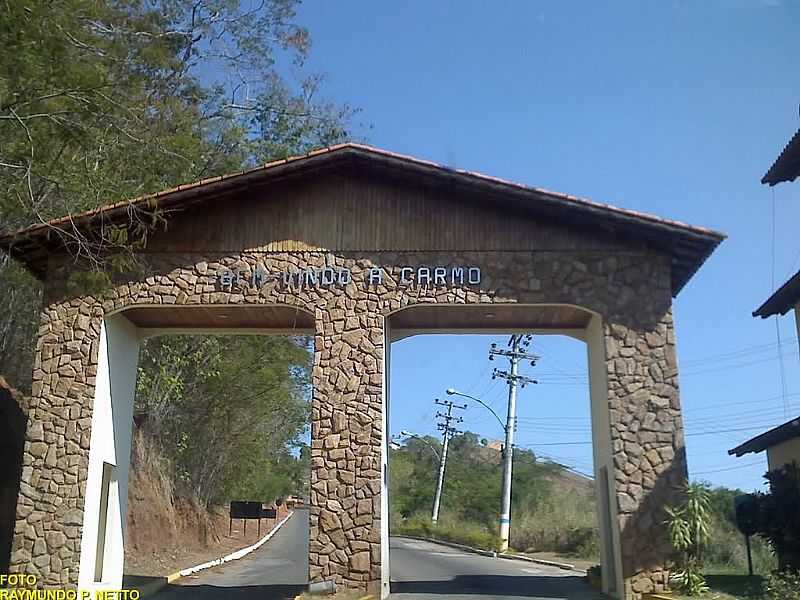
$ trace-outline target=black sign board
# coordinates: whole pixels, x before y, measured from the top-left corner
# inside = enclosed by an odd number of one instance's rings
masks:
[[[736,523],[738,529],[745,535],[749,536],[755,534],[757,530],[758,499],[755,495],[749,494],[736,496],[734,500]]]
[[[757,495],[751,494],[747,494],[738,496],[734,498],[734,503],[736,523],[737,527],[745,536],[748,564],[748,572],[751,577],[753,574],[753,567],[750,540],[750,536],[757,532],[758,524],[758,514],[759,508]]]
[[[274,519],[273,520],[277,518],[277,510],[273,508],[268,508],[266,509],[262,509],[262,510],[261,514],[262,518],[270,519]]]
[[[263,517],[265,519],[263,506],[263,502],[241,501],[230,501],[230,512],[229,535],[232,535],[232,523],[233,519],[244,519],[244,532],[246,535],[247,520],[252,519],[258,520],[258,532],[260,536],[260,522]]]
[[[237,501],[232,501],[230,504],[230,519],[258,519],[262,518],[261,514],[262,508],[262,502]]]

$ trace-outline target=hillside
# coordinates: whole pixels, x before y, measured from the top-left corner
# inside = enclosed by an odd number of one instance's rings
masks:
[[[598,546],[593,481],[553,462],[539,460],[531,450],[515,449],[512,489],[512,512],[515,525],[512,529],[511,546],[517,550],[554,551],[591,558],[596,558]],[[493,544],[501,494],[501,446],[495,442],[483,443],[475,433],[467,432],[451,439],[437,535],[448,537],[448,527],[454,529],[453,535],[467,535],[487,545]],[[390,452],[390,508],[393,530],[397,531],[428,527],[435,489],[440,443],[436,438],[429,437],[421,440],[412,438],[406,445]]]

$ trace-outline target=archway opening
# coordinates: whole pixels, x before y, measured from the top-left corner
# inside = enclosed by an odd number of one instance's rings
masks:
[[[102,328],[92,428],[79,579],[84,589],[103,588],[125,576],[125,586],[139,587],[152,579],[193,568],[235,554],[252,553],[251,562],[264,554],[263,580],[250,578],[241,585],[257,584],[267,589],[305,588],[308,572],[308,510],[311,384],[314,316],[289,306],[216,306],[211,307],[139,306],[106,317]],[[274,530],[292,546],[286,566],[278,572],[268,567],[266,536]]]
[[[599,317],[581,308],[567,305],[526,306],[506,304],[473,306],[424,305],[404,309],[391,316],[388,323],[390,345],[387,440],[388,500],[388,528],[391,588],[393,592],[451,591],[503,578],[504,570],[521,568],[509,561],[459,563],[446,548],[431,546],[415,538],[438,539],[486,549],[504,549],[502,525],[511,363],[510,353],[518,353],[516,408],[513,424],[510,527],[510,551],[584,568],[602,563],[602,588],[613,595],[619,584],[619,547],[613,508],[613,470]],[[573,577],[563,579],[565,598],[582,584]],[[536,587],[535,577],[506,580]]]

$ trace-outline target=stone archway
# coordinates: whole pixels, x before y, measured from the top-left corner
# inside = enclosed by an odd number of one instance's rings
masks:
[[[103,323],[113,313],[146,305],[213,312],[225,307],[295,306],[313,316],[314,349],[309,562],[311,580],[332,579],[347,587],[388,589],[384,482],[386,429],[385,412],[387,327],[401,308],[432,305],[493,307],[541,305],[580,306],[595,316],[579,327],[589,339],[593,404],[603,409],[597,419],[598,452],[608,476],[611,527],[620,543],[614,549],[618,592],[628,600],[664,588],[667,550],[659,540],[660,512],[686,474],[671,300],[722,238],[718,233],[357,146],[345,145],[234,176],[202,182],[136,201],[178,210],[169,231],[154,233],[140,257],[143,275],[116,276],[110,287],[94,294],[74,292],[66,283],[73,270],[66,250],[48,231],[76,225],[89,231],[105,222],[125,222],[126,204],[0,238],[0,244],[45,280],[47,290],[36,354],[34,385],[11,568],[38,575],[45,585],[75,585],[84,580],[81,533],[97,473],[90,469],[89,449],[99,378]]]
[[[88,368],[94,373],[94,392],[89,433],[86,485],[83,492],[83,508],[76,507],[70,519],[82,522],[78,574],[78,588],[92,592],[110,588],[110,584],[122,581],[134,401],[140,343],[147,337],[165,334],[203,334],[226,335],[246,334],[281,335],[313,335],[313,315],[295,306],[190,305],[158,304],[123,305],[104,314],[100,322],[96,363]],[[69,452],[60,458],[56,449],[54,466],[69,471]],[[81,437],[82,448],[88,441]]]
[[[590,387],[590,413],[598,520],[601,541],[602,591],[610,596],[623,589],[619,521],[611,499],[617,497],[617,482],[606,475],[614,470],[611,436],[611,418],[608,399],[607,359],[602,315],[574,305],[544,304],[437,304],[414,304],[393,313],[387,318],[387,340],[392,342],[415,335],[446,334],[492,334],[531,333],[539,335],[563,335],[585,343]],[[391,386],[387,380],[384,414],[388,420],[390,404],[388,393]],[[387,351],[386,372],[390,372],[390,356]],[[391,439],[388,433],[384,439]]]

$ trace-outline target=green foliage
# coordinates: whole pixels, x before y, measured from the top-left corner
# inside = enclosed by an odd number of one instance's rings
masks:
[[[500,451],[489,447],[474,433],[468,432],[452,439],[450,443],[440,519],[436,526],[432,528],[430,520],[438,470],[438,454],[441,450],[441,443],[435,438],[410,439],[404,447],[390,452],[389,486],[393,531],[403,531],[411,535],[436,536],[440,538],[490,548],[488,539],[479,544],[473,538],[496,537],[502,479]],[[557,550],[580,556],[597,557],[599,550],[594,504],[590,485],[587,481],[570,489],[569,493],[559,494],[552,483],[566,472],[559,465],[538,461],[532,452],[518,448],[514,454],[514,477],[512,487],[512,513],[514,521],[511,544],[516,549]]]
[[[755,576],[751,577],[743,574],[713,573],[706,573],[705,578],[710,591],[703,596],[711,600],[764,600],[764,578],[760,576]]]
[[[137,418],[145,435],[156,442],[172,465],[174,479],[183,489],[205,503],[238,499],[268,500],[291,493],[304,494],[308,470],[308,452],[300,440],[308,422],[311,354],[307,339],[264,336],[172,336],[149,339],[142,349],[136,399]],[[300,457],[293,455],[292,448],[299,449]]]
[[[764,596],[765,600],[800,600],[800,574],[796,571],[783,571],[769,576],[764,584]]]
[[[498,535],[484,526],[470,522],[464,522],[458,515],[442,514],[437,524],[433,525],[430,519],[430,515],[418,515],[410,519],[394,522],[391,527],[392,535],[404,535],[442,540],[491,551],[498,551],[500,546],[500,540]]]
[[[779,558],[779,570],[800,570],[800,510],[800,465],[794,461],[778,469],[766,473],[765,478],[769,481],[770,492],[758,495],[758,534],[771,543]]]
[[[745,573],[747,569],[747,560],[746,547],[743,534],[738,530],[735,519],[734,498],[743,494],[742,490],[718,487],[708,489],[710,514],[711,512],[710,539],[704,551],[703,560],[706,569],[713,569],[720,572]],[[754,572],[766,574],[777,568],[776,558],[769,543],[757,535],[750,539]]]
[[[15,387],[26,393],[30,391],[33,355],[35,344],[33,340],[39,326],[39,317],[38,308],[41,304],[42,294],[41,285],[17,263],[0,253],[0,313],[0,373]]]
[[[345,139],[354,110],[321,100],[322,79],[302,67],[310,48],[310,33],[295,23],[296,0],[265,0],[257,4],[222,0],[29,0],[4,3],[0,29],[0,178],[0,234],[35,223],[261,163]],[[70,280],[70,292],[93,293],[109,285],[103,273],[128,272],[152,229],[166,226],[166,216],[151,206],[130,210],[128,222],[106,226],[91,235],[76,228],[53,229],[80,266],[95,271],[96,276],[82,274]],[[41,302],[38,284],[0,255],[0,340],[0,372],[25,391],[30,387],[31,355]],[[279,62],[292,64],[298,81],[288,81],[275,67]]]
[[[279,59],[288,58],[300,67],[311,45],[308,32],[294,23],[296,0],[267,0],[254,8],[228,0],[104,0],[6,2],[0,28],[0,45],[4,59],[0,65],[0,135],[4,141],[0,164],[0,181],[5,192],[0,205],[6,217],[2,226],[9,227],[164,188],[184,180],[213,175],[272,157],[343,139],[349,110],[316,101],[320,78],[307,75],[294,90],[274,68]]]
[[[502,457],[498,451],[481,445],[478,435],[468,432],[453,438],[450,443],[441,510],[459,515],[459,519],[476,523],[491,529],[496,528],[502,479],[500,464]],[[411,439],[405,447],[390,452],[390,492],[393,511],[404,517],[431,512],[438,471],[438,456],[433,450],[440,453],[440,441],[428,436],[425,440]],[[550,477],[558,468],[549,463],[538,462],[531,451],[517,450],[514,456],[514,468],[512,488],[512,507],[516,511],[537,506],[549,497],[551,488]]]
[[[704,593],[709,590],[702,573],[704,551],[710,539],[711,514],[710,509],[710,496],[707,488],[704,484],[692,483],[684,487],[684,502],[677,506],[665,508],[668,518],[666,523],[670,542],[677,554],[678,570],[672,575],[687,595],[694,596]]]
[[[511,530],[511,545],[521,550],[554,552],[567,556],[590,559],[599,559],[600,551],[599,533],[596,521],[596,509],[594,496],[591,489],[572,489],[563,491],[553,490],[549,497],[535,506],[529,507],[523,506],[514,516],[514,526]]]

